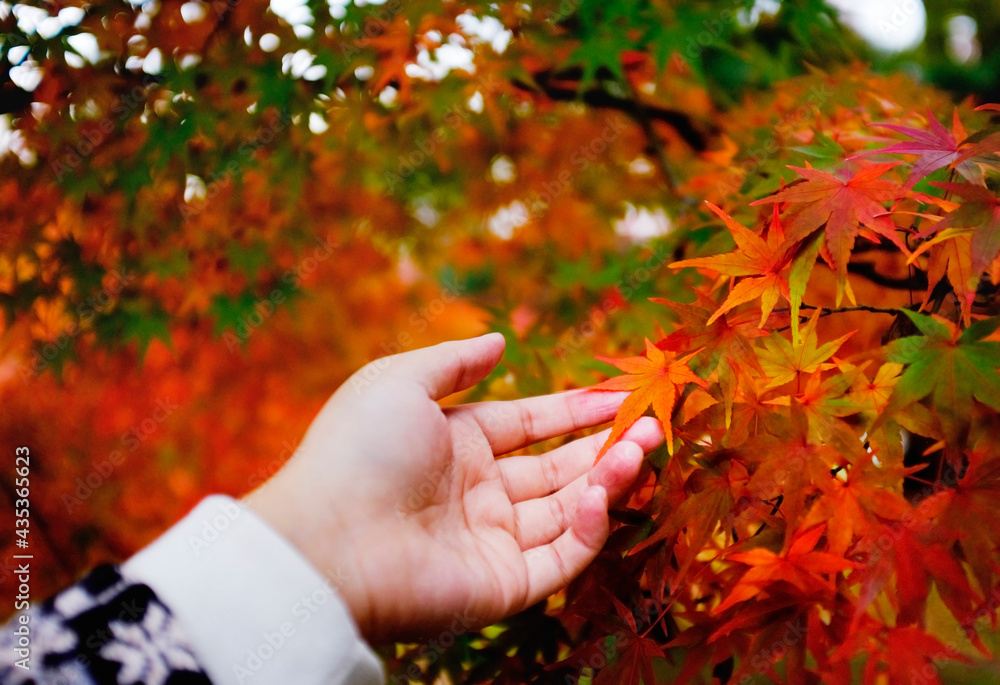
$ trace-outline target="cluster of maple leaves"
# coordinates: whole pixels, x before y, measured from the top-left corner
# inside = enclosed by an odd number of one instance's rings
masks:
[[[596,385],[597,390],[630,390],[598,459],[650,406],[664,428],[669,459],[656,470],[656,488],[640,510],[650,517],[628,553],[645,564],[638,589],[658,610],[638,626],[632,612],[614,600],[631,632],[612,667],[597,675],[600,682],[657,682],[652,663],[684,645],[678,682],[693,678],[705,664],[729,660],[731,683],[759,673],[797,683],[819,677],[825,682],[939,682],[937,662],[967,659],[970,645],[992,659],[977,630],[994,629],[1000,589],[996,497],[1000,467],[1000,340],[996,288],[1000,283],[1000,200],[990,186],[999,168],[1000,135],[993,128],[967,136],[956,109],[951,132],[928,113],[925,129],[885,123],[874,125],[913,139],[850,155],[831,171],[791,166],[800,178],[749,205],[771,207],[748,228],[711,203],[736,244],[733,252],[674,261],[672,269],[694,269],[695,302],[658,301],[672,310],[676,323],[640,356],[607,360],[626,373]],[[926,273],[926,289],[910,304],[885,307],[885,292],[860,302],[847,275],[858,238],[880,244],[912,273]],[[824,333],[820,320],[859,311],[895,317],[881,344],[842,353],[854,331]],[[941,605],[951,614],[954,630],[925,631]],[[809,280],[819,259],[828,269],[834,292]],[[921,193],[913,187],[938,169],[948,169],[948,182],[931,181]],[[916,496],[904,491],[904,478],[923,485]],[[868,164],[869,155],[903,159]],[[668,639],[651,641],[653,630]]]

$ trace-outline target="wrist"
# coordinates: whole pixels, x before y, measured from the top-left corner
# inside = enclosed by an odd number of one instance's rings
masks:
[[[319,514],[301,492],[287,491],[281,473],[243,497],[243,503],[293,546],[298,553],[319,573],[325,578],[347,608],[360,634],[371,644],[375,645],[370,597],[361,565],[355,552],[357,547],[350,538],[350,527],[339,520],[329,506]],[[310,511],[302,511],[303,506]]]

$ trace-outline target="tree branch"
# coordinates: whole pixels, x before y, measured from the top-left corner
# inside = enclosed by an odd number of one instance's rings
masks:
[[[664,143],[653,127],[650,115],[632,84],[625,79],[625,84],[631,94],[635,109],[634,117],[642,128],[660,168],[669,190],[672,194],[676,194],[678,183],[666,155]]]
[[[879,273],[875,269],[874,264],[863,262],[852,262],[847,265],[848,272],[862,277],[877,285],[898,290],[926,290],[928,283],[926,274],[920,270],[915,270],[912,275],[905,278],[892,278]]]
[[[580,101],[592,107],[613,109],[623,112],[641,124],[644,116],[649,121],[661,121],[671,126],[696,151],[704,151],[707,146],[707,133],[700,130],[686,113],[677,110],[653,106],[640,106],[637,99],[617,97],[600,88],[591,88],[581,93],[579,89],[582,68],[571,68],[556,72],[553,68],[533,73],[533,84],[514,79],[512,83],[515,87],[532,92],[540,90],[551,100],[569,102]],[[603,74],[599,71],[598,78],[613,78],[612,74]]]
[[[898,315],[905,309],[910,309],[907,307],[877,307],[866,305],[857,305],[834,308],[822,307],[818,307],[802,303],[799,309],[817,310],[821,310],[821,316],[825,316],[833,314],[860,311]]]

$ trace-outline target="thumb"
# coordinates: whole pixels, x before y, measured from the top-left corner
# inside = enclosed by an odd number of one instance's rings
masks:
[[[393,375],[410,379],[423,386],[431,398],[436,400],[474,385],[486,377],[497,366],[505,347],[505,338],[499,333],[491,333],[475,338],[448,342],[400,354],[393,358],[395,366]]]

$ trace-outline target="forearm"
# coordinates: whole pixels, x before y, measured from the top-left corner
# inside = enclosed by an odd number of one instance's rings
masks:
[[[0,633],[0,681],[7,685],[17,683],[131,684],[160,685],[181,673],[185,683],[312,685],[373,685],[385,682],[381,664],[360,636],[335,587],[336,579],[326,578],[302,558],[293,547],[244,505],[228,497],[210,496],[162,536],[118,568],[103,565],[68,589],[15,615]]]

